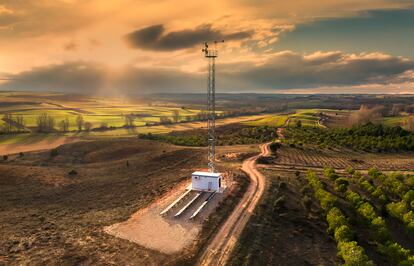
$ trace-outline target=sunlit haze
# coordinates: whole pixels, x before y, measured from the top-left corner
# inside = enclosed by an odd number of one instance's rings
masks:
[[[274,1],[231,0],[219,1],[144,1],[122,0],[116,1],[94,0],[89,1],[73,0],[0,0],[0,90],[51,91],[81,93],[129,93],[138,94],[160,92],[174,93],[179,92],[204,92],[205,62],[201,50],[203,41],[226,40],[219,48],[217,87],[219,92],[314,93],[414,93],[414,83],[414,2],[406,0],[364,0],[312,1],[308,0]]]

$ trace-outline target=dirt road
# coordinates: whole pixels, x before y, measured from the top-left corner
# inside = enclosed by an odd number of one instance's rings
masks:
[[[224,265],[227,261],[229,256],[237,241],[237,240],[254,210],[265,189],[265,178],[256,168],[256,160],[261,156],[267,156],[270,154],[269,145],[270,143],[260,145],[261,150],[260,154],[249,158],[244,161],[242,166],[242,170],[247,173],[251,181],[247,191],[244,196],[226,221],[219,230],[200,258],[198,262],[199,265]]]

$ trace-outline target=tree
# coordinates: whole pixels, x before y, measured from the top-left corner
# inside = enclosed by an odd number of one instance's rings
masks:
[[[136,117],[135,116],[135,115],[131,113],[132,114],[128,114],[124,116],[125,122],[125,126],[128,127],[133,127],[135,126],[134,123]]]
[[[85,122],[84,125],[84,127],[86,131],[90,131],[92,127],[92,123],[88,122]]]
[[[60,130],[63,132],[68,132],[69,128],[69,119],[67,118],[65,119],[60,121],[59,126]]]
[[[2,119],[4,121],[5,121],[4,125],[3,129],[4,127],[4,132],[7,133],[13,132],[12,131],[12,124],[9,122],[11,122],[13,118],[12,114],[8,113],[5,113]]]
[[[55,125],[55,121],[53,117],[48,115],[47,113],[43,113],[39,115],[36,120],[37,126],[37,131],[43,133],[53,132]]]
[[[173,110],[172,113],[173,120],[176,124],[177,123],[179,122],[180,114],[179,110]]]
[[[18,129],[20,132],[20,129],[24,129],[25,125],[25,124],[24,120],[23,115],[16,115],[15,118],[15,120],[14,120],[19,127]]]
[[[76,124],[78,128],[78,131],[81,131],[84,124],[84,120],[82,115],[78,115],[76,119]]]

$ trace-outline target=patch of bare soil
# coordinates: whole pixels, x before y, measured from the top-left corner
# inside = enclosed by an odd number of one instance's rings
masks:
[[[265,193],[253,215],[242,234],[228,264],[231,265],[290,265],[294,266],[305,265],[339,265],[335,241],[326,233],[327,225],[318,207],[310,201],[310,205],[306,205],[301,190],[304,184],[293,173],[271,170],[264,170],[268,183]]]
[[[67,144],[79,141],[79,139],[75,138],[62,136],[58,138],[50,140],[41,140],[37,142],[31,143],[8,144],[0,144],[0,154],[14,154],[22,152],[26,152],[42,150],[52,149],[64,144]]]
[[[155,265],[166,264],[176,257],[106,234],[103,229],[107,226],[125,221],[138,210],[145,208],[157,198],[172,190],[176,184],[188,179],[192,172],[205,164],[205,158],[203,149],[185,148],[134,139],[123,139],[69,144],[58,147],[56,156],[51,156],[50,151],[27,153],[22,157],[16,155],[10,156],[9,160],[0,163],[0,265],[100,265],[105,264],[120,265]],[[90,156],[100,149],[106,151],[98,156]],[[126,156],[121,156],[123,151],[121,147],[125,147]],[[105,148],[110,146],[120,148],[115,150]],[[111,156],[118,159],[108,161]],[[76,174],[68,175],[74,169]]]
[[[148,207],[133,214],[127,221],[108,226],[104,230],[111,235],[137,243],[148,248],[156,250],[168,254],[179,252],[192,243],[196,238],[201,228],[200,224],[195,223],[179,219],[167,219],[160,215],[160,213],[166,205],[172,202],[182,194],[186,186],[188,186],[188,181],[179,186],[165,196],[160,200],[152,204]]]

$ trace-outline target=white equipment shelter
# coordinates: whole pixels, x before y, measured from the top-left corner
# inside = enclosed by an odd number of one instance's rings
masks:
[[[222,191],[222,174],[220,173],[204,172],[197,171],[192,173],[192,189],[194,190],[205,191],[218,192]]]

